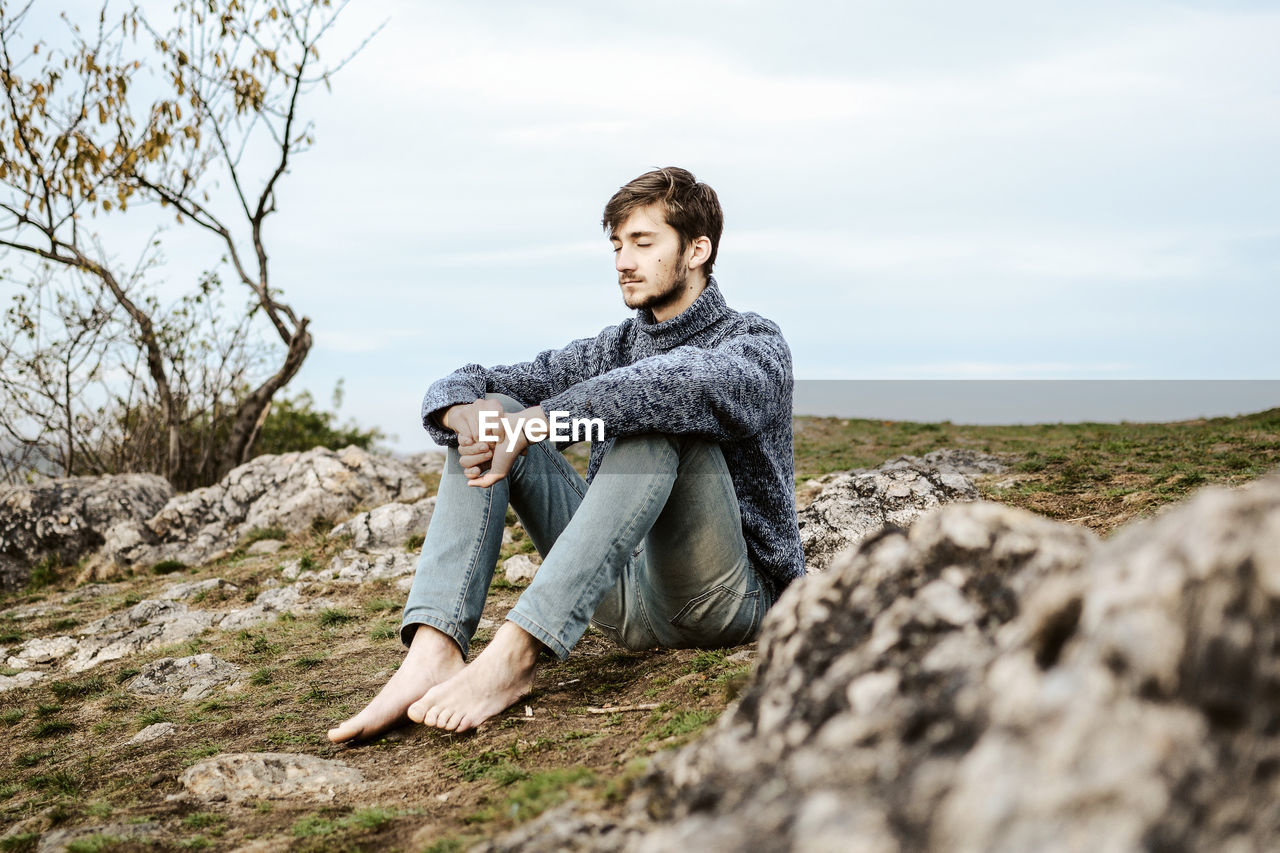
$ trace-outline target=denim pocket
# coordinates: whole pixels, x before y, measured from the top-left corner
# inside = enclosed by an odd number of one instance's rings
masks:
[[[759,588],[743,593],[720,584],[692,599],[669,621],[681,632],[682,647],[724,647],[740,645],[751,639],[759,624],[762,592]]]

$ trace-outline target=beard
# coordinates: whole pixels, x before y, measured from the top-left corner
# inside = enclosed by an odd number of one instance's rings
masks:
[[[648,309],[651,313],[656,309],[662,309],[677,303],[684,295],[688,287],[688,281],[690,270],[688,264],[682,260],[678,268],[673,270],[670,276],[654,293],[634,299],[624,297],[624,303],[630,309]]]

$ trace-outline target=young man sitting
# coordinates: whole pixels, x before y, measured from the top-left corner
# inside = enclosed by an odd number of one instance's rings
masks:
[[[646,173],[622,187],[605,206],[603,223],[614,249],[619,286],[632,318],[525,363],[497,367],[465,366],[431,385],[422,407],[424,427],[449,453],[400,632],[409,652],[400,668],[365,710],[328,732],[332,742],[369,738],[406,718],[451,731],[467,731],[508,707],[531,689],[538,656],[544,647],[563,661],[590,623],[625,649],[733,646],[755,638],[764,614],[788,583],[805,572],[794,502],[791,356],[776,323],[728,308],[712,275],[724,217],[714,190],[683,169],[671,167]],[[490,642],[471,664],[465,662],[498,559],[508,504],[513,508],[544,561]],[[545,437],[558,418],[602,422],[605,439],[593,441],[586,482]]]

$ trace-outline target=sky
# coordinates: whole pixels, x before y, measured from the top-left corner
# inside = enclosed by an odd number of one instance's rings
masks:
[[[519,362],[625,319],[610,248],[599,224],[602,206],[619,185],[656,166],[683,165],[716,189],[727,216],[715,274],[729,305],[776,320],[790,344],[797,380],[1091,379],[1280,380],[1280,45],[1280,7],[1272,2],[1014,2],[660,2],[616,4],[353,0],[324,55],[337,58],[382,26],[332,84],[310,93],[303,109],[315,121],[316,143],[285,176],[268,234],[274,283],[312,324],[315,345],[291,390],[309,389],[324,403],[338,378],[346,380],[342,416],[382,428],[403,452],[429,448],[417,408],[428,384],[461,364]],[[189,228],[164,234],[169,282],[189,282],[218,250]],[[934,420],[952,415],[940,400]]]

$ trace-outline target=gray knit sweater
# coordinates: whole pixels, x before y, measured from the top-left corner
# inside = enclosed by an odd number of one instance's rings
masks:
[[[606,440],[592,445],[587,479],[590,483],[614,437],[651,432],[700,435],[719,443],[738,498],[749,558],[776,595],[792,580],[805,574],[795,504],[792,425],[793,376],[790,352],[777,324],[758,315],[728,308],[713,277],[693,304],[678,316],[659,323],[648,309],[638,309],[635,317],[560,349],[542,352],[531,362],[487,368],[470,363],[431,385],[422,404],[423,425],[438,444],[456,447],[456,434],[441,427],[433,416],[452,405],[471,402],[487,393],[503,393],[529,406],[539,403],[545,412],[564,411],[572,418],[598,418],[604,421]]]

